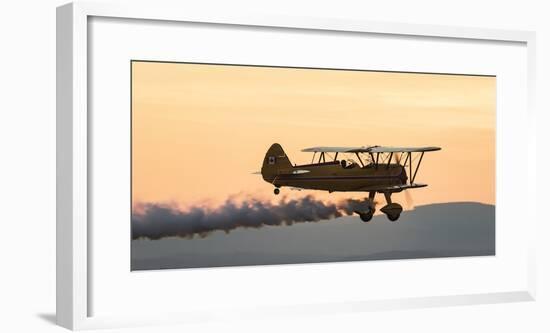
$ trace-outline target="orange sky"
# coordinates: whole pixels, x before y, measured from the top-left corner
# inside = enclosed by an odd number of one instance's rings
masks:
[[[272,187],[252,172],[259,171],[265,152],[272,143],[279,142],[293,163],[309,162],[312,154],[300,152],[302,148],[321,145],[334,146],[390,145],[399,146],[441,146],[443,151],[426,154],[416,180],[430,185],[426,188],[410,190],[416,205],[441,202],[472,201],[495,204],[495,140],[496,78],[492,77],[280,68],[140,62],[132,62],[132,180],[133,202],[170,202],[184,205],[207,201],[219,202],[236,193],[272,198]],[[396,194],[393,201],[403,202],[403,194]],[[328,198],[342,196],[337,193],[321,195]],[[313,191],[302,191],[295,195],[304,195]],[[362,197],[361,193],[344,195]],[[283,193],[295,192],[283,189]]]

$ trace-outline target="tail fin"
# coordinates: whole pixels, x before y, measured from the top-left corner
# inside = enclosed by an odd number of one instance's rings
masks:
[[[274,143],[268,150],[264,158],[262,167],[261,172],[264,179],[269,182],[272,182],[280,170],[288,170],[292,169],[292,165],[288,157],[282,148],[278,143]]]

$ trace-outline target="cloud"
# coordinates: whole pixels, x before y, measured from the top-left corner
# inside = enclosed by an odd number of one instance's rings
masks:
[[[368,204],[366,200],[347,199],[336,202],[326,202],[309,195],[298,199],[288,199],[284,196],[278,203],[250,198],[240,201],[233,199],[228,199],[221,205],[213,208],[205,206],[193,206],[183,210],[173,205],[161,203],[142,203],[135,206],[132,216],[132,239],[146,238],[151,239],[158,239],[166,237],[184,237],[191,238],[195,236],[205,237],[210,233],[218,230],[228,232],[236,228],[259,228],[267,225],[274,226],[305,222],[315,222],[353,214],[354,210],[366,210]]]

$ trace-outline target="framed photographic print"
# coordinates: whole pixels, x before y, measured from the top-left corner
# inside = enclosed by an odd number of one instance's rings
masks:
[[[495,146],[496,76],[423,73],[192,63],[131,60],[132,92],[132,236],[131,269],[135,270],[398,259],[495,255]],[[376,144],[353,146],[366,138]]]
[[[328,18],[256,17],[139,5],[129,7],[76,3],[58,8],[57,215],[57,323],[72,329],[126,326],[156,323],[213,321],[237,315],[272,316],[363,310],[532,300],[534,296],[532,236],[535,211],[521,212],[515,208],[518,192],[528,199],[534,198],[533,63],[534,34],[529,32],[364,22]],[[516,177],[518,152],[522,152],[524,177]],[[283,283],[284,290],[265,286]],[[525,227],[514,226],[519,219]],[[138,289],[140,302],[134,301]]]

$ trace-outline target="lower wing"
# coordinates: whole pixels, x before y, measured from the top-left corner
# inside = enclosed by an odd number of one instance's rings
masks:
[[[384,186],[370,186],[364,187],[359,190],[364,191],[368,191],[387,192],[399,192],[403,190],[410,189],[426,187],[428,185],[426,184],[418,183],[415,183],[411,184],[398,185]]]

